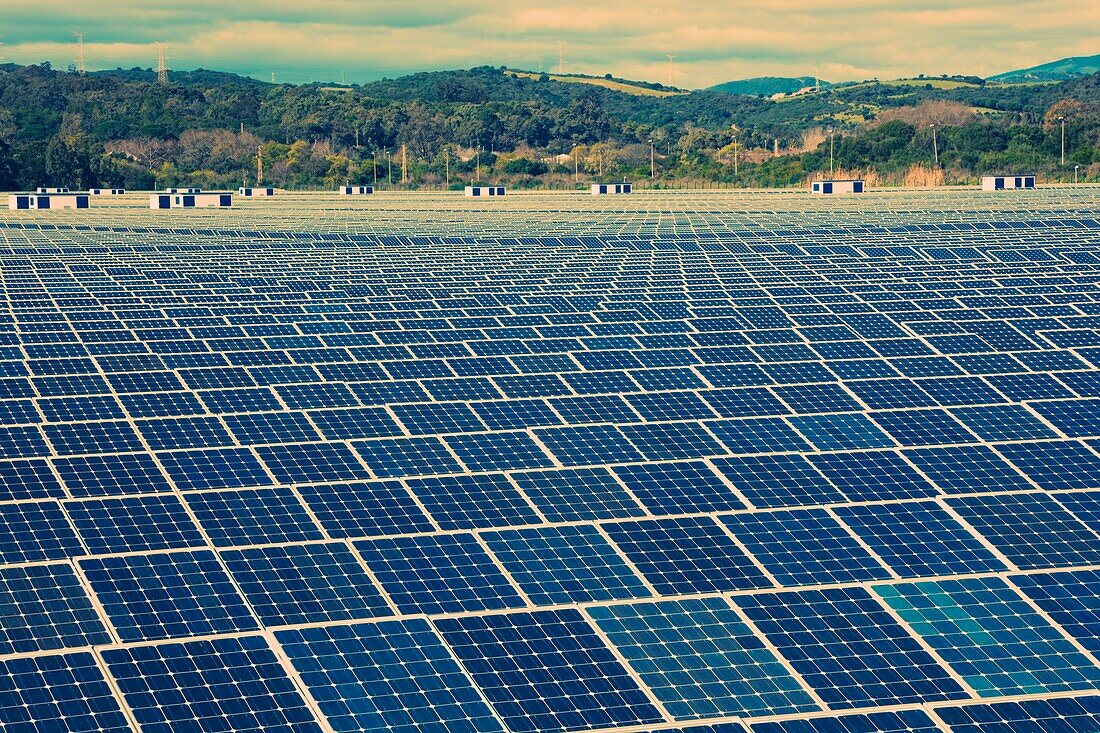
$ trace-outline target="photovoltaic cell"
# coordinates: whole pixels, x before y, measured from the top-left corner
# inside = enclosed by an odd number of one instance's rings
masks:
[[[735,602],[831,709],[838,709],[965,698],[967,694],[936,660],[862,588],[834,588],[736,597]]]
[[[266,641],[259,635],[109,649],[102,656],[142,730],[187,730],[205,733],[232,731],[243,733],[320,733],[321,728]]]
[[[473,535],[464,533],[414,536],[360,540],[354,546],[401,613],[412,614],[422,613],[431,614],[466,612],[522,607],[526,604],[512,584]]]
[[[137,641],[256,630],[258,624],[212,551],[198,550],[142,555],[85,559],[78,562],[93,591],[103,605],[109,620],[123,641]]]
[[[437,619],[434,624],[511,732],[582,730],[660,722],[661,715],[610,650],[575,609],[565,609]],[[524,670],[538,670],[537,677],[528,676]]]
[[[435,632],[424,619],[413,619],[280,631],[275,635],[332,728],[339,733],[386,729],[395,733],[503,733],[502,725]]]
[[[820,709],[810,696],[783,665],[722,598],[704,598],[590,607],[587,611],[601,630],[676,720],[729,716],[781,715]]]
[[[544,527],[483,533],[482,537],[490,549],[535,605],[552,605],[647,597],[651,595],[643,583],[608,541],[591,525]]]
[[[1000,578],[968,578],[874,587],[875,591],[912,628],[935,649],[981,697],[1095,689],[1100,678],[1100,669],[1034,610]]]
[[[11,731],[57,731],[63,733],[125,733],[132,730],[94,657],[88,652],[68,653],[9,659],[0,662],[0,726]]]
[[[344,543],[326,543],[277,546],[222,551],[221,555],[229,571],[252,608],[265,626],[342,621],[392,615],[391,611],[377,588],[349,548]]]

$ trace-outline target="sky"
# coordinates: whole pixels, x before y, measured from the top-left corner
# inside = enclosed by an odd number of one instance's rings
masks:
[[[157,40],[167,42],[168,68],[227,70],[278,82],[341,81],[357,83],[421,71],[489,65],[557,72],[564,41],[565,72],[616,76],[669,83],[669,54],[674,55],[670,80],[678,87],[699,88],[729,80],[759,76],[815,76],[831,81],[947,74],[988,75],[1071,56],[1100,54],[1100,2],[1094,0],[584,0],[179,0],[60,0],[52,3],[0,0],[0,61],[35,63],[48,60],[58,69],[77,62],[76,32],[84,32],[86,65],[89,70],[155,65]]]

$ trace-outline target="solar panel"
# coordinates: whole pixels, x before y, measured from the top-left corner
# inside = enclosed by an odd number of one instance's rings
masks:
[[[675,720],[684,720],[729,716],[783,715],[820,709],[815,700],[722,598],[705,598],[591,607],[588,612],[598,626]]]
[[[238,637],[111,649],[103,651],[104,660],[136,720],[144,729],[189,730],[208,732],[231,730],[245,732],[320,733],[321,729],[307,705],[263,637],[254,635]]]
[[[1003,198],[954,187],[864,196],[857,205],[787,193],[649,191],[614,202],[567,192],[511,195],[488,209],[439,192],[391,192],[357,202],[297,191],[159,222],[125,198],[81,212],[13,212],[0,222],[0,729],[85,731],[376,730],[512,733],[571,730],[808,733],[1088,730],[1096,717],[1100,442],[1095,424],[1100,388],[1098,219],[1086,188],[1046,187]]]
[[[608,647],[575,609],[566,609],[438,619],[434,625],[511,731],[567,731],[661,722],[661,714]],[[524,670],[539,670],[536,679],[525,674]]]
[[[430,625],[424,619],[413,619],[278,631],[275,638],[302,676],[303,681],[333,729],[339,731],[387,730],[402,733],[441,731],[448,733],[503,733],[504,727]]]

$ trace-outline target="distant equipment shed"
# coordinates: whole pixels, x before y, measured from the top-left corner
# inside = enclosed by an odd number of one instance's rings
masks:
[[[865,182],[862,180],[824,180],[811,182],[811,193],[823,195],[842,194],[860,194],[865,192]]]
[[[124,195],[127,190],[120,188],[109,188],[105,189],[99,188],[89,189],[89,194],[98,196],[102,195],[104,196],[111,195]]]
[[[240,195],[244,197],[273,197],[275,192],[273,187],[241,187],[239,190]]]
[[[340,195],[369,195],[374,193],[373,186],[365,185],[346,185],[339,188]]]
[[[990,191],[1016,189],[1030,189],[1035,188],[1036,182],[1036,176],[1032,174],[1025,175],[1016,175],[986,176],[982,176],[982,191]]]
[[[500,197],[506,195],[506,189],[502,186],[467,186],[465,189],[465,196],[470,197]]]
[[[57,194],[25,193],[9,194],[8,201],[8,208],[12,210],[41,210],[84,209],[89,208],[89,194],[71,194],[67,193]]]
[[[598,183],[591,184],[591,193],[594,195],[604,195],[627,194],[632,193],[632,184],[624,182],[622,183],[608,183],[604,184]]]
[[[204,193],[181,193],[177,194],[155,193],[150,196],[150,209],[158,209],[193,208],[216,207],[232,207],[232,193],[222,192],[206,192]]]

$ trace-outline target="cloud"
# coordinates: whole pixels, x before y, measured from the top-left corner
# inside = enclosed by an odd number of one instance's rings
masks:
[[[171,67],[225,69],[267,78],[272,71],[282,81],[335,80],[361,81],[415,71],[489,64],[535,69],[557,67],[559,39],[566,42],[567,71],[617,75],[667,82],[667,54],[676,54],[675,83],[693,88],[747,76],[819,74],[829,80],[943,73],[989,74],[1069,56],[1097,54],[1095,30],[1100,26],[1100,4],[1092,0],[1015,0],[1009,9],[1003,0],[757,0],[559,0],[517,0],[505,5],[469,0],[195,0],[177,4],[142,0],[88,0],[37,7],[21,0],[0,0],[1,56],[26,64],[46,60],[64,68],[76,58],[73,31],[86,32],[86,55],[90,69],[153,65],[153,41],[168,40]]]

